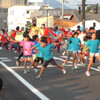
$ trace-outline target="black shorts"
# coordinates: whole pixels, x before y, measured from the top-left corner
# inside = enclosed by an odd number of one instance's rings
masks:
[[[58,64],[54,61],[53,57],[52,59],[45,61],[44,62],[42,66],[46,68],[47,67],[50,62],[51,64],[56,66]]]
[[[39,63],[40,61],[41,63],[41,65],[44,61],[44,59],[42,58],[36,57],[34,61],[35,62]]]

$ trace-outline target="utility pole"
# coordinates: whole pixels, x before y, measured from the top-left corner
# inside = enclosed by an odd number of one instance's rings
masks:
[[[48,10],[49,4],[48,0],[47,1],[47,29],[48,27],[48,20],[49,14],[48,16],[49,8]]]
[[[83,28],[84,28],[83,32],[85,32],[85,1],[87,0],[82,0],[82,20]]]
[[[64,0],[62,0],[62,20],[64,17]]]

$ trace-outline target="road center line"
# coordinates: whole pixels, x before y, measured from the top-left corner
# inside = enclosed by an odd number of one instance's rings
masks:
[[[9,71],[20,81],[31,91],[36,95],[42,100],[51,100],[48,98],[34,87],[23,78],[17,73],[12,69],[9,67],[4,63],[0,61],[0,64]]]
[[[96,68],[92,67],[90,67],[90,69],[100,72],[100,70]],[[64,62],[65,60],[61,58],[55,57],[53,58],[59,60],[60,60]],[[80,64],[76,64],[81,66],[83,65]],[[71,62],[70,60],[69,62]]]

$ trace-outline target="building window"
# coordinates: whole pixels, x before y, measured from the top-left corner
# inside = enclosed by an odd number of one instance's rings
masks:
[[[27,11],[27,14],[29,14],[29,11]]]
[[[25,5],[27,5],[27,0],[24,0]]]
[[[20,0],[16,0],[16,4],[20,4]]]

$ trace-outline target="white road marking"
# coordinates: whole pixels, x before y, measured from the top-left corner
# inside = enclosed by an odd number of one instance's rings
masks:
[[[95,68],[91,67],[90,68],[90,69],[100,72],[100,69]],[[61,58],[55,57],[53,58],[59,60],[60,60],[64,62],[65,60]],[[81,64],[77,64],[77,65],[82,66]],[[70,61],[69,60],[69,62],[70,62]],[[65,64],[65,66],[66,66],[66,65]]]
[[[61,56],[59,57],[66,58],[67,58],[67,56]],[[84,58],[85,59],[87,59],[86,55]],[[73,57],[70,57],[70,59],[73,59]],[[89,57],[89,59],[90,59],[90,58]]]
[[[12,69],[4,63],[0,61],[0,64],[9,71],[20,81],[31,91],[36,95],[42,100],[51,100],[49,98],[44,95],[34,87],[23,78],[17,73]]]
[[[7,59],[1,61],[5,62],[11,62],[13,60]]]
[[[13,58],[18,59],[18,57],[15,57]]]
[[[66,58],[67,58],[67,56],[61,56],[59,57]],[[73,59],[73,57],[70,57],[70,59]]]
[[[90,67],[90,69],[100,72],[100,69],[95,69],[97,68]]]
[[[9,58],[6,57],[0,57],[0,60],[7,59]]]

